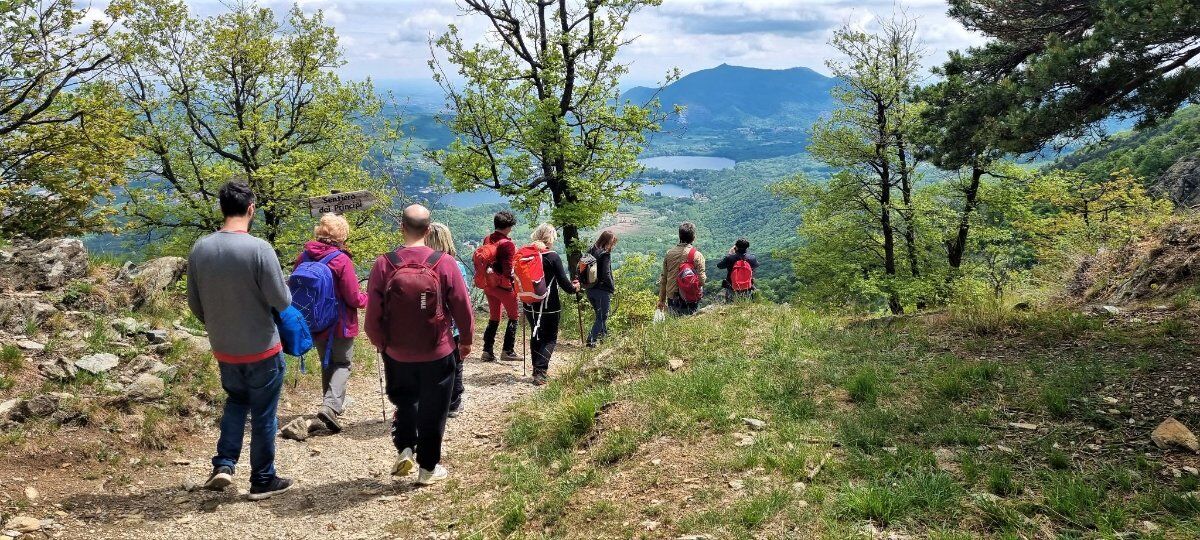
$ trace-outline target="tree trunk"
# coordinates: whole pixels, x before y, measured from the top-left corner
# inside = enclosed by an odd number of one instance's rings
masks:
[[[878,132],[875,147],[875,156],[878,161],[879,192],[880,212],[879,218],[880,228],[883,238],[884,263],[885,273],[889,280],[888,286],[889,292],[888,302],[890,311],[894,314],[899,314],[903,312],[903,307],[892,281],[896,274],[895,243],[894,232],[891,217],[891,196],[892,182],[889,156],[887,155],[889,138],[889,126],[887,114],[887,107],[882,103],[876,103],[876,125]]]
[[[985,170],[977,164],[972,167],[971,181],[963,193],[964,197],[964,204],[960,218],[956,238],[948,244],[948,262],[954,274],[960,269],[969,233],[971,215],[976,207],[981,178]]]

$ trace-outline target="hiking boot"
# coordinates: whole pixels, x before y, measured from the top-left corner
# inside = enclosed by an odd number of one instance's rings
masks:
[[[548,376],[544,373],[535,373],[533,376],[533,384],[536,386],[543,386],[547,384],[548,380]]]
[[[496,362],[497,360],[495,356],[492,352],[485,351],[481,353],[480,360],[482,362]]]
[[[287,491],[295,484],[292,479],[277,476],[268,483],[260,486],[252,486],[247,499],[254,501],[264,500]]]
[[[397,477],[402,477],[407,475],[417,466],[414,457],[414,451],[410,448],[405,448],[400,454],[393,467],[391,474]]]
[[[203,489],[214,491],[221,491],[233,483],[234,468],[227,466],[215,466],[211,474],[203,485]]]
[[[419,469],[418,478],[416,482],[419,485],[426,486],[434,484],[447,478],[449,473],[446,468],[439,464],[435,466],[431,472],[424,469]]]
[[[319,420],[323,422],[327,429],[332,433],[336,434],[341,432],[342,428],[338,421],[338,414],[330,408],[326,406],[322,406],[316,416]]]
[[[520,362],[524,360],[524,357],[516,354],[515,352],[504,352],[501,359],[507,362]]]

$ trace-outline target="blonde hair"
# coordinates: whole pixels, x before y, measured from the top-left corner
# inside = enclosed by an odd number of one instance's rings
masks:
[[[434,250],[445,252],[453,257],[457,257],[457,251],[453,237],[449,228],[446,224],[438,222],[434,222],[430,224],[429,232],[426,238],[426,245]]]
[[[328,243],[341,245],[346,242],[349,234],[349,225],[347,221],[343,216],[331,213],[326,213],[321,216],[318,224],[314,229],[314,236],[317,240]]]
[[[557,236],[557,231],[555,227],[549,223],[542,223],[531,233],[531,239],[543,249],[547,249],[555,243]]]

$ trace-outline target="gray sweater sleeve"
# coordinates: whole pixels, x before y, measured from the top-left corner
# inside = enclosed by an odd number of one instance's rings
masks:
[[[272,248],[265,241],[259,253],[260,267],[260,279],[259,286],[270,306],[278,311],[284,311],[291,303],[290,291],[286,285],[277,256]]]
[[[192,274],[192,269],[196,266],[189,261],[189,273],[187,277],[187,299],[190,311],[203,324],[205,320],[202,304],[199,297],[197,281]]]

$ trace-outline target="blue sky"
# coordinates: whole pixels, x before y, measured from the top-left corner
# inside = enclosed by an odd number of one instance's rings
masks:
[[[664,0],[660,7],[643,10],[630,23],[629,34],[638,38],[624,50],[623,56],[632,66],[626,85],[655,83],[672,67],[687,73],[725,63],[764,68],[808,67],[827,74],[824,61],[835,53],[826,45],[832,31],[844,23],[867,27],[877,15],[889,15],[900,6],[919,20],[920,37],[929,53],[929,66],[943,61],[946,51],[980,43],[980,38],[970,33],[945,15],[945,0],[915,0],[899,4],[878,0]],[[337,30],[348,61],[343,74],[355,78],[428,80],[429,36],[444,31],[447,24],[456,23],[465,35],[483,35],[486,28],[481,18],[464,16],[454,0],[297,0],[304,11],[322,10]],[[187,0],[196,14],[211,14],[223,8],[220,0]],[[292,0],[259,0],[262,4],[285,10],[293,4]]]

